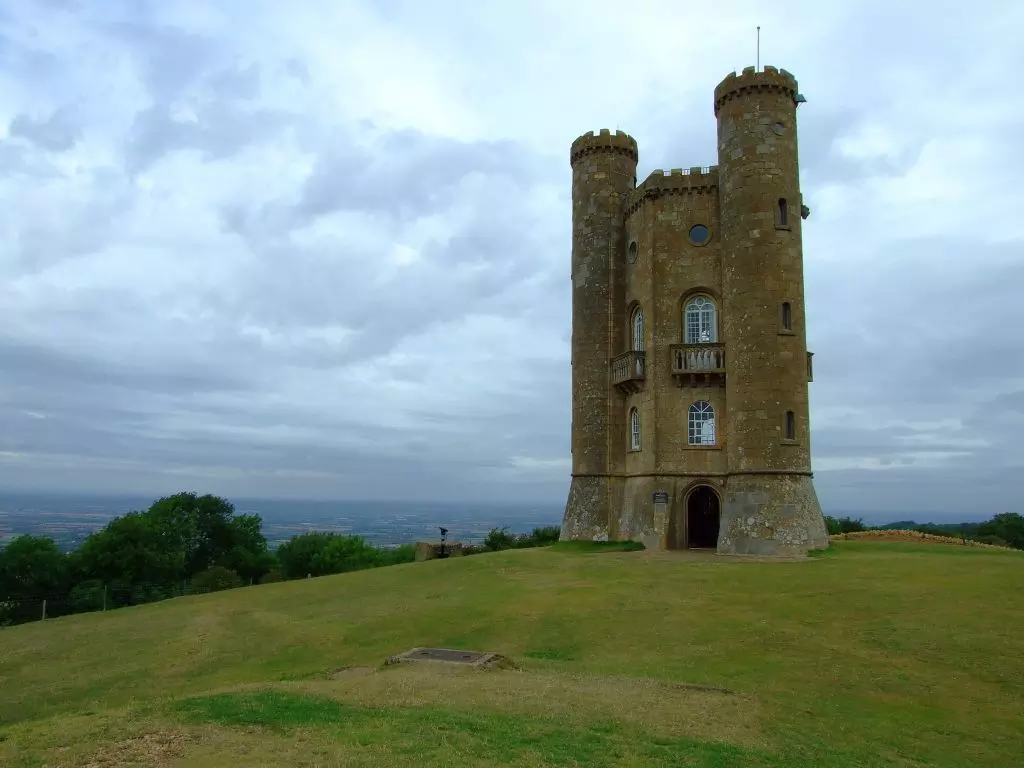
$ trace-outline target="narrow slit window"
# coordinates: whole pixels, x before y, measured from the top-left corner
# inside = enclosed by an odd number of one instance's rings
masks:
[[[795,440],[795,415],[793,411],[787,411],[785,419],[785,432],[787,440]]]
[[[778,220],[780,226],[788,226],[788,210],[786,198],[780,198],[778,201]]]
[[[782,328],[785,330],[792,330],[792,310],[790,302],[783,302],[782,307]]]
[[[630,412],[630,448],[634,451],[639,451],[641,447],[640,418],[638,410],[634,407]]]

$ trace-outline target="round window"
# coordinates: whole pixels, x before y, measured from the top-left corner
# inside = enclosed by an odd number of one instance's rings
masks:
[[[780,121],[774,124],[773,128],[774,132],[778,135],[782,135],[785,130],[785,125]]]
[[[628,256],[630,263],[635,263],[637,258],[638,248],[636,240],[629,242],[628,251]]]
[[[696,224],[691,227],[689,231],[689,240],[695,245],[704,245],[710,240],[710,232],[707,226],[700,224]]]

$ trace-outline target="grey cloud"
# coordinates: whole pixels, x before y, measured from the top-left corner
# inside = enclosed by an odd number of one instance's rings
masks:
[[[12,120],[9,127],[10,135],[24,138],[43,149],[59,152],[69,149],[74,145],[80,134],[80,127],[74,118],[73,110],[66,108],[60,108],[45,118],[37,119],[23,113],[16,115]]]
[[[460,50],[447,52],[425,110],[464,107],[469,127],[405,114],[392,73],[322,53],[327,37],[304,36],[269,14],[239,33],[231,24],[249,15],[278,13],[275,5],[225,4],[187,29],[189,13],[152,2],[77,5],[61,19],[91,44],[63,49],[55,37],[28,41],[17,22],[0,26],[0,73],[28,85],[5,103],[11,134],[0,141],[0,325],[0,485],[167,493],[187,487],[242,496],[543,499],[558,509],[567,490],[569,446],[569,140],[596,126],[553,108],[509,126],[499,88],[520,55],[481,14],[458,17],[466,36],[494,55],[447,82]],[[972,57],[923,61],[923,44],[945,38],[956,51],[978,51],[981,21],[971,18],[951,41],[949,18],[875,4],[815,12],[820,34],[793,34],[777,62],[798,74],[810,101],[799,113],[804,191],[815,214],[805,227],[810,348],[817,353],[811,395],[816,484],[827,511],[988,515],[1022,498],[1008,476],[1024,467],[1021,431],[1021,238],[1006,227],[991,237],[997,206],[1014,200],[966,199],[974,224],[963,236],[918,237],[901,226],[917,194],[943,202],[942,178],[925,191],[906,189],[882,205],[871,184],[909,174],[935,138],[1004,147],[1002,167],[972,167],[963,183],[996,179],[1024,162],[1015,142],[1022,115],[978,85]],[[641,143],[641,171],[715,162],[715,121],[707,87],[677,101],[652,90],[623,107],[604,105]],[[866,127],[900,137],[902,150],[862,160],[842,155],[840,145]],[[566,43],[575,67],[550,69],[551,83],[572,88],[581,66],[605,66],[606,51],[588,51],[586,28]],[[977,126],[930,111],[927,84],[948,86],[948,108],[973,103],[993,118]],[[346,98],[345,78],[380,78],[381,99],[365,106]],[[638,55],[633,63],[638,94],[665,64]],[[418,26],[395,34],[429,50],[431,34]],[[387,9],[390,24],[406,23],[408,4]],[[380,69],[390,62],[386,34],[374,54]],[[89,52],[99,49],[119,63],[114,74]],[[86,109],[101,88],[109,101],[102,111]],[[922,32],[908,43],[904,31],[911,22]],[[18,19],[32,10],[0,10]]]
[[[155,24],[151,21],[153,14],[148,4],[144,3],[133,10],[140,18],[120,18],[101,24],[100,28],[115,42],[126,45],[140,63],[144,80],[155,102],[165,104],[175,100],[197,81],[215,60],[220,46],[215,39],[175,27]]]
[[[417,131],[385,132],[371,150],[360,150],[350,145],[336,154],[321,159],[305,186],[298,211],[311,217],[337,210],[377,210],[398,217],[420,214],[432,209],[443,209],[454,200],[458,183],[470,176],[497,176],[522,185],[534,182],[541,167],[534,158],[513,142],[507,141],[469,143],[426,136]]]
[[[274,110],[248,109],[220,101],[196,105],[194,120],[173,117],[167,105],[155,105],[138,113],[129,135],[126,150],[126,167],[132,175],[146,170],[164,155],[176,150],[197,149],[209,160],[223,160],[243,150],[250,144],[275,133],[290,120],[289,116]]]

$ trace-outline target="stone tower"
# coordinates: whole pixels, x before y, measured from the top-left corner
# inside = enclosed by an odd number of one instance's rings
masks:
[[[718,165],[654,171],[637,186],[638,147],[632,136],[606,130],[581,136],[572,143],[572,478],[562,526],[562,539],[639,540],[652,549],[715,547],[721,553],[785,555],[829,546],[824,521],[812,482],[808,398],[812,354],[806,351],[801,223],[807,214],[800,195],[796,121],[797,83],[790,73],[769,66],[728,75],[714,91],[714,109],[718,122]]]

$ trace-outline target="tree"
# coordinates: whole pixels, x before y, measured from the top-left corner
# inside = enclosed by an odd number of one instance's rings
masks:
[[[29,535],[19,535],[10,540],[0,551],[0,624],[16,623],[40,617],[42,600],[64,594],[67,584],[67,560],[54,541],[48,537]],[[67,608],[61,603],[51,605],[51,616],[63,611]]]
[[[45,596],[61,590],[65,585],[67,573],[66,568],[66,557],[52,539],[43,536],[27,535],[18,535],[11,539],[0,551],[0,593],[4,596]]]
[[[82,544],[70,557],[77,581],[98,580],[105,583],[120,582],[125,584],[154,583],[167,583],[181,580],[184,558],[180,551],[167,546],[166,540],[152,524],[146,513],[132,512],[113,519],[103,528],[90,534]]]
[[[234,524],[234,507],[227,500],[208,494],[200,496],[193,492],[184,492],[162,498],[153,503],[146,514],[166,550],[180,553],[183,563],[184,576],[189,577],[210,567],[235,545],[234,537],[239,534],[246,535],[250,533],[245,523],[240,526]]]
[[[1016,513],[1001,513],[996,515],[990,520],[979,525],[976,532],[978,536],[994,537],[1003,541],[1008,545],[1016,549],[1024,549],[1024,516]]]

